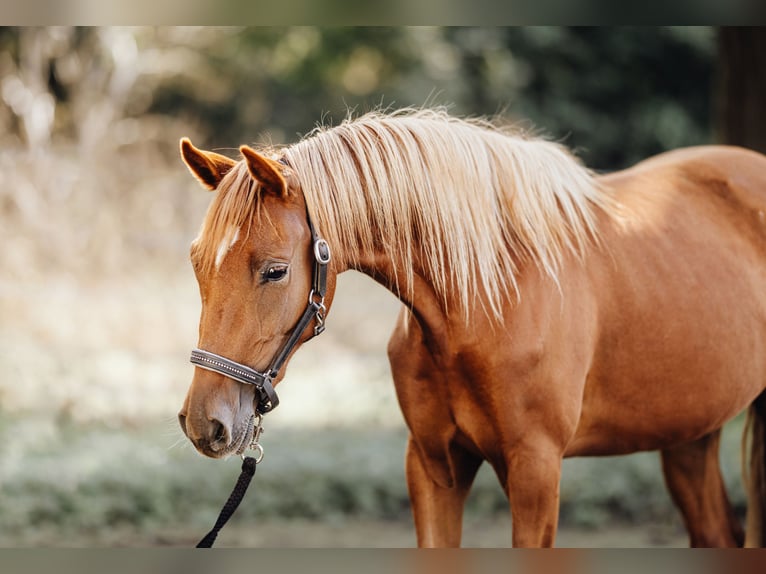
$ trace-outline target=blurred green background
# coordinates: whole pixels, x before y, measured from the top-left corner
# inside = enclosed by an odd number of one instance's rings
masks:
[[[762,32],[705,28],[440,28],[436,27],[354,28],[77,28],[0,28],[0,511],[0,546],[192,545],[211,526],[238,473],[237,461],[217,462],[198,457],[174,420],[192,375],[187,351],[194,346],[200,305],[187,253],[210,198],[190,177],[178,157],[178,138],[189,135],[196,145],[233,156],[241,143],[287,144],[310,132],[318,122],[330,124],[377,107],[448,105],[454,114],[496,116],[564,142],[599,172],[617,169],[669,148],[719,141],[763,146],[761,102],[746,79],[762,77]],[[282,405],[266,420],[266,458],[242,507],[218,540],[223,546],[413,546],[415,541],[404,481],[403,460],[406,431],[395,399],[384,349],[400,303],[365,277],[350,272],[342,277],[326,334],[300,350],[280,390]],[[650,453],[612,459],[567,460],[563,477],[560,545],[627,546],[686,544],[681,524],[662,483],[657,455]],[[509,545],[511,528],[505,497],[491,472],[483,468],[467,508],[465,544],[476,546]],[[726,429],[722,460],[731,494],[740,514],[744,507],[739,471],[740,420]]]

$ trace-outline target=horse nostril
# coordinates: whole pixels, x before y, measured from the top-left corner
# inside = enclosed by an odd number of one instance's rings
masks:
[[[213,417],[201,418],[188,417],[185,410],[177,414],[179,423],[184,433],[191,441],[200,452],[209,456],[215,456],[215,453],[224,453],[229,446],[231,439],[231,427],[226,422]]]
[[[229,443],[229,432],[225,425],[220,421],[216,419],[210,419],[211,429],[211,435],[212,440],[210,445],[213,450],[218,450],[224,448]]]
[[[183,432],[187,437],[188,435],[186,423],[186,415],[179,413],[178,416],[178,420]]]

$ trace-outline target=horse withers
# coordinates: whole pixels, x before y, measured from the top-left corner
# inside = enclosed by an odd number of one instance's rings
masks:
[[[270,151],[242,147],[239,161],[181,142],[182,157],[199,182],[216,193],[190,253],[203,300],[198,347],[263,372],[304,314],[315,268],[314,227],[332,248],[322,309],[330,310],[339,272],[357,269],[387,287],[405,303],[388,349],[398,399],[410,432],[406,456],[406,472],[419,546],[459,546],[464,502],[481,462],[489,461],[508,496],[512,513],[514,546],[552,546],[556,538],[562,458],[570,456],[623,454],[659,449],[667,486],[683,517],[693,546],[738,546],[745,537],[725,492],[718,459],[721,426],[747,407],[749,433],[747,546],[764,544],[766,400],[766,157],[734,147],[697,147],[666,153],[614,174],[596,177],[559,144],[506,130],[485,121],[456,119],[439,110],[407,110],[388,114],[373,113],[313,133],[292,146]],[[197,368],[179,417],[182,428],[202,454],[218,458],[237,452],[251,439],[253,415],[259,404],[256,389],[213,371]],[[306,328],[286,358],[313,335]],[[275,385],[283,379],[283,369],[272,378]]]

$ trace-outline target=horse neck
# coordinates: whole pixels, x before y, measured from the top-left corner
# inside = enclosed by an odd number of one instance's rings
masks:
[[[365,274],[373,279],[395,295],[411,313],[413,318],[419,323],[425,338],[437,346],[444,347],[448,339],[449,323],[448,316],[444,308],[444,304],[427,278],[419,262],[415,261],[415,269],[411,285],[406,284],[407,270],[398,265],[385,250],[381,249],[362,257],[350,268]]]

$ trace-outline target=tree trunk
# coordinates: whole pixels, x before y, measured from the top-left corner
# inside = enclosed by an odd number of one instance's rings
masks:
[[[718,50],[719,72],[718,103],[717,117],[718,139],[721,143],[739,145],[766,153],[766,27],[720,27],[718,35]]]

